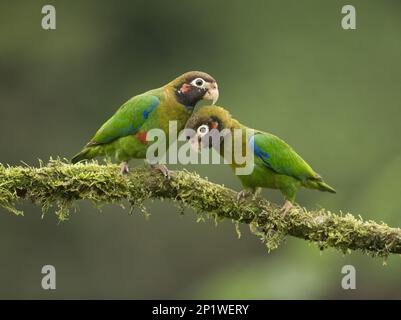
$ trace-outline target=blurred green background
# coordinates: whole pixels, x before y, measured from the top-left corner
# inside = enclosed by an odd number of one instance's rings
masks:
[[[401,4],[400,0],[304,1],[146,1],[1,1],[0,9],[0,163],[19,166],[21,160],[33,165],[52,156],[69,157],[79,150],[101,124],[129,97],[165,83],[185,71],[198,69],[208,72],[218,79],[221,97],[219,102],[245,124],[277,134],[291,144],[338,191],[337,195],[304,190],[300,192],[297,200],[308,208],[324,207],[334,211],[348,211],[367,219],[386,222],[394,226],[401,226],[401,125]],[[398,256],[391,257],[383,267],[383,261],[354,253],[345,256],[334,250],[319,251],[315,245],[291,237],[278,249],[268,254],[263,244],[242,225],[243,236],[239,241],[232,222],[224,222],[215,227],[213,222],[198,223],[191,209],[179,217],[176,206],[168,202],[147,204],[152,215],[148,221],[138,212],[132,216],[118,206],[105,206],[100,214],[90,203],[81,202],[77,213],[67,222],[59,223],[56,216],[50,213],[42,220],[39,207],[24,203],[25,217],[15,216],[0,208],[0,298],[304,298],[401,298],[401,262]],[[211,180],[240,190],[240,183],[226,166],[190,166]],[[44,4],[53,4],[57,11],[57,30],[48,32],[41,28],[41,9]],[[57,271],[57,288],[54,292],[41,290],[41,266],[53,264]],[[341,29],[341,6],[353,3],[357,12],[357,31]],[[341,287],[341,267],[346,264],[355,265],[357,273],[357,289],[345,291]],[[282,201],[279,192],[268,190],[263,195],[274,201]]]

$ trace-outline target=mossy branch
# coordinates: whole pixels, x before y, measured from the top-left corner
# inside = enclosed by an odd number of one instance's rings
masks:
[[[249,224],[253,233],[261,237],[269,250],[276,248],[286,234],[318,243],[319,248],[333,247],[342,251],[357,250],[376,256],[387,256],[391,253],[401,253],[401,229],[392,228],[383,223],[377,223],[373,221],[364,221],[349,214],[334,214],[323,209],[316,211],[308,211],[297,206],[283,217],[279,210],[279,206],[261,198],[248,200],[238,203],[235,191],[201,178],[196,174],[185,171],[174,171],[170,180],[165,179],[162,175],[145,168],[135,168],[124,178],[119,173],[119,167],[113,164],[101,165],[95,162],[74,165],[58,160],[52,160],[45,166],[41,164],[38,168],[30,167],[5,167],[0,164],[0,205],[16,214],[22,214],[15,206],[18,200],[27,199],[41,205],[44,213],[54,204],[57,208],[56,212],[60,219],[66,219],[75,200],[90,200],[98,205],[105,203],[118,203],[127,199],[132,208],[138,207],[145,212],[144,201],[150,199],[172,199],[184,207],[191,207],[202,218],[204,214],[217,220],[230,219],[237,223]]]

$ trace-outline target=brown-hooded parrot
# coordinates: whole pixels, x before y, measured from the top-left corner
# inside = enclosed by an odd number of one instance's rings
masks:
[[[148,131],[155,128],[162,129],[168,138],[169,121],[177,120],[177,130],[181,131],[184,127],[186,122],[192,113],[197,102],[203,99],[212,101],[213,105],[217,101],[219,94],[217,83],[215,79],[207,73],[196,71],[191,71],[180,76],[163,86],[132,97],[120,107],[112,117],[103,124],[93,137],[79,153],[72,158],[72,163],[94,158],[98,156],[105,156],[112,157],[121,162],[121,174],[128,173],[128,161],[133,158],[145,159],[147,148],[149,144],[146,137]],[[164,166],[160,165],[156,167],[167,176],[169,170]]]
[[[241,152],[245,155],[245,150],[252,150],[254,157],[254,164],[253,171],[248,175],[237,175],[245,189],[239,193],[239,199],[256,193],[262,188],[268,188],[279,189],[285,197],[285,202],[281,210],[285,213],[293,206],[298,189],[302,187],[335,193],[335,190],[323,181],[322,177],[318,174],[285,142],[275,135],[255,129],[251,129],[250,134],[246,136],[246,130],[249,129],[238,121],[232,118],[229,112],[221,107],[215,106],[206,106],[201,108],[193,114],[186,124],[186,129],[193,129],[187,133],[187,137],[194,148],[199,151],[199,148],[212,148],[219,149],[220,155],[225,159],[224,150],[224,144],[226,140],[221,133],[226,128],[226,132],[233,133],[235,129],[240,130],[240,135],[242,138]],[[234,157],[231,153],[227,159],[232,160],[231,167],[234,169],[244,165],[236,162]],[[229,134],[230,139],[234,139],[235,134]],[[213,140],[213,134],[218,138]],[[234,143],[231,149],[234,153]],[[211,141],[218,141],[215,144]]]

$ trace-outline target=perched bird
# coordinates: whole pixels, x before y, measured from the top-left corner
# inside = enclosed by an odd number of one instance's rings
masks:
[[[163,129],[168,139],[169,121],[177,120],[177,130],[182,130],[186,122],[192,113],[197,102],[201,100],[210,100],[213,104],[218,100],[219,93],[216,80],[206,72],[192,71],[184,74],[163,86],[133,97],[122,105],[112,117],[103,124],[93,137],[79,153],[72,158],[72,163],[94,158],[98,156],[108,156],[113,157],[122,163],[121,174],[129,172],[128,161],[133,158],[144,159],[148,145],[146,137],[148,131],[155,128]],[[162,165],[153,165],[167,176],[169,171]]]
[[[193,129],[185,134],[193,147],[198,151],[202,148],[214,148],[219,150],[221,156],[228,159],[228,155],[233,162],[229,165],[234,169],[244,164],[238,164],[233,156],[224,154],[224,145],[229,140],[233,147],[231,149],[234,153],[234,145],[232,141],[235,137],[232,133],[227,141],[221,133],[225,131],[231,133],[238,128],[242,139],[242,144],[239,149],[244,155],[246,150],[252,150],[254,157],[254,164],[252,173],[248,175],[238,175],[244,188],[238,195],[238,199],[244,198],[257,193],[263,188],[279,189],[285,197],[285,202],[281,210],[285,214],[292,208],[298,189],[302,187],[335,193],[336,191],[323,181],[322,177],[313,170],[288,144],[276,136],[272,134],[254,129],[247,137],[246,132],[248,128],[236,120],[232,118],[228,111],[219,106],[206,106],[193,113],[186,125],[186,129]],[[213,135],[217,135],[217,139],[213,139]],[[217,143],[212,143],[212,141],[217,141]]]

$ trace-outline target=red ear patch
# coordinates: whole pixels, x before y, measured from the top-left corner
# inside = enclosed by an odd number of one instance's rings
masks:
[[[218,127],[218,122],[216,121],[212,121],[210,124],[210,128],[213,129],[217,129]]]
[[[189,91],[191,86],[188,84],[184,83],[180,89],[181,92],[183,93],[187,93]]]

